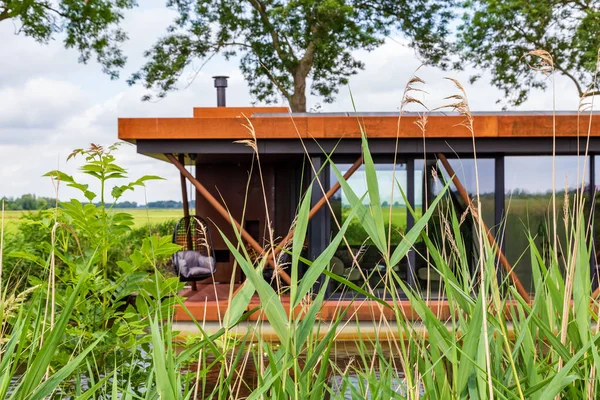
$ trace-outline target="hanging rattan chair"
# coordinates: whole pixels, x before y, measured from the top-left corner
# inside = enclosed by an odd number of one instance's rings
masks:
[[[180,245],[182,249],[173,255],[172,259],[175,272],[181,281],[190,282],[201,280],[212,276],[216,270],[216,262],[214,249],[210,229],[208,223],[203,219],[197,216],[183,217],[176,225],[173,236],[173,243]]]

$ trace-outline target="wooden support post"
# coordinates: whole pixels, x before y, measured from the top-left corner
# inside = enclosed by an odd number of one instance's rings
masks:
[[[176,166],[179,170],[195,187],[202,196],[208,200],[208,201],[225,220],[231,220],[240,233],[243,239],[246,241],[260,254],[264,253],[264,249],[260,245],[230,214],[194,176],[190,174],[180,162],[171,154],[165,154],[169,161]],[[291,279],[285,271],[277,271],[286,283],[290,284]],[[275,268],[274,262],[268,259],[267,261]]]
[[[181,186],[182,192],[182,200],[184,216],[184,226],[186,233],[186,238],[187,250],[193,250],[192,236],[192,232],[190,230],[190,217],[188,197],[186,179],[184,175],[180,173]],[[181,165],[185,166],[185,154],[181,153],[178,157]],[[197,286],[196,281],[192,281],[191,286],[193,291],[197,291]]]
[[[512,269],[512,267],[506,258],[486,224],[480,217],[477,209],[470,198],[466,190],[458,178],[450,164],[442,152],[437,154],[437,155],[443,166],[452,180],[459,194],[468,206],[474,210],[473,215],[475,218],[481,225],[491,246],[492,246],[498,257],[500,262],[510,277],[512,282],[521,296],[526,302],[530,303],[531,300],[529,295]]]

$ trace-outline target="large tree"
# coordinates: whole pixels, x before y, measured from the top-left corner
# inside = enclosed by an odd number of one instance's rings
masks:
[[[530,66],[531,60],[522,59],[524,55],[533,50],[545,50],[552,55],[555,72],[563,75],[571,80],[580,96],[584,95],[587,87],[593,83],[594,75],[598,62],[598,51],[600,47],[600,1],[596,0],[469,0],[464,2],[465,16],[463,23],[459,28],[458,45],[463,57],[463,61],[490,72],[493,84],[505,92],[507,103],[517,105],[525,101],[531,88],[546,88],[550,81]]]
[[[322,97],[325,102],[332,102],[340,85],[346,84],[349,77],[364,67],[364,62],[356,58],[356,49],[372,50],[381,45],[389,33],[402,32],[424,62],[444,65],[448,47],[445,42],[453,2],[447,0],[170,0],[167,4],[179,14],[169,31],[146,53],[147,62],[130,80],[131,84],[140,81],[158,97],[163,97],[170,91],[176,89],[181,75],[186,71],[193,75],[195,71],[191,70],[190,64],[204,65],[214,54],[223,54],[227,59],[239,54],[241,70],[249,85],[251,93],[256,100],[267,103],[275,101],[282,94],[289,102],[292,110],[298,112],[306,111],[306,94],[309,81],[311,93]]]
[[[102,66],[104,71],[114,78],[118,77],[118,70],[125,64],[125,58],[119,46],[127,37],[119,25],[123,17],[123,12],[137,5],[136,0],[0,0],[0,23],[12,21],[16,28],[16,33],[28,36],[41,43],[46,43],[57,37],[64,39],[64,43],[67,48],[76,48],[80,54],[80,61],[86,63],[94,53],[97,60]]]

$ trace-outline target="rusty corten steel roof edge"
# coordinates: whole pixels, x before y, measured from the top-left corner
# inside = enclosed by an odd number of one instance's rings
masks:
[[[413,114],[402,114],[404,123],[398,125],[399,115],[395,113],[359,113],[351,115],[346,113],[312,114],[269,113],[269,117],[262,114],[254,114],[250,119],[258,139],[297,139],[301,137],[305,139],[360,138],[363,127],[370,138],[423,138],[423,133],[415,122],[420,116]],[[539,112],[483,113],[474,114],[473,123],[476,137],[552,137],[554,130],[557,137],[574,137],[587,135],[588,127],[591,120],[590,136],[600,136],[600,119],[593,117],[599,114],[579,114],[572,112],[563,112],[557,113]],[[210,116],[186,118],[120,118],[118,122],[119,139],[132,141],[143,139],[164,139],[171,140],[194,139],[222,139],[237,140],[250,138],[250,134],[243,119],[236,115],[234,110],[221,109],[219,118]],[[425,138],[471,138],[471,132],[463,124],[465,118],[457,114],[440,114],[428,115]]]
[[[400,111],[394,112],[328,112],[318,113],[314,112],[294,113],[257,113],[251,114],[251,118],[270,117],[275,117],[279,118],[286,117],[374,117],[400,117]],[[562,110],[553,112],[551,111],[539,110],[541,111],[472,111],[471,114],[476,117],[477,116],[549,116],[555,115],[560,116],[566,115],[573,116],[579,115],[577,111]],[[426,113],[427,116],[436,117],[442,117],[446,116],[453,117],[457,117],[461,114],[454,112],[447,112],[438,111]],[[408,112],[404,111],[401,116],[412,117],[418,117],[424,114],[424,112]],[[580,114],[583,118],[591,113],[585,112]],[[600,115],[600,111],[595,111],[590,114]]]

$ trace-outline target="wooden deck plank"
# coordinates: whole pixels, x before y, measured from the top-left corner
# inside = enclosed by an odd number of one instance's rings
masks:
[[[231,286],[223,284],[197,284],[197,292],[190,289],[185,289],[180,295],[187,298],[184,303],[188,312],[177,306],[174,317],[175,321],[191,321],[192,319],[188,313],[192,314],[193,318],[198,321],[222,321],[228,306],[228,300]],[[233,291],[240,285],[235,283],[233,287]]]
[[[211,285],[198,285],[198,291],[185,290],[181,295],[186,297],[185,306],[194,319],[201,322],[206,321],[218,322],[222,320],[228,306],[230,286],[225,284]],[[321,320],[328,321],[335,320],[345,310],[344,320],[376,321],[383,317],[388,320],[395,320],[394,311],[376,302],[368,300],[326,300],[318,316]],[[442,319],[446,319],[451,315],[447,301],[441,300],[428,301],[430,309]],[[395,302],[406,320],[413,321],[421,320],[408,300]],[[178,306],[174,317],[177,322],[192,321],[190,315]],[[248,306],[247,311],[261,305],[260,300],[256,294],[251,300]],[[266,320],[264,313],[258,312],[249,317],[249,321]],[[289,297],[284,295],[281,299],[285,310],[289,314]],[[301,306],[296,311],[296,316],[300,315],[306,309]],[[238,288],[240,284],[234,284],[234,290]]]

